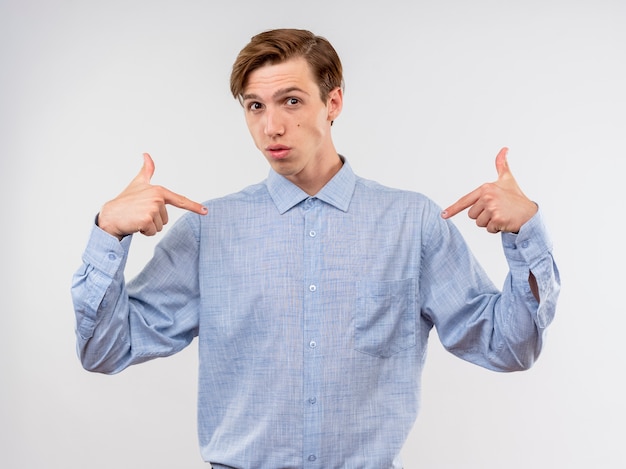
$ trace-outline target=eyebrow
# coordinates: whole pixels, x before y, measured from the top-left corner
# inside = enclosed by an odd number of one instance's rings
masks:
[[[272,96],[272,98],[276,99],[283,96],[291,93],[295,91],[300,92],[308,96],[309,94],[304,90],[295,86],[291,86],[293,87],[289,87],[277,90]],[[242,95],[243,101],[250,100],[260,100],[260,97],[258,95],[251,93]]]

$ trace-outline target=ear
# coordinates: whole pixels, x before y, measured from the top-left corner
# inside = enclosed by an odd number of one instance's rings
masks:
[[[340,115],[343,105],[343,90],[339,87],[331,90],[328,96],[327,103],[328,116],[328,120],[332,122]]]

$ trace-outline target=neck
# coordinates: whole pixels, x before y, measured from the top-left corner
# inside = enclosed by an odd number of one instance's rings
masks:
[[[289,178],[292,182],[309,195],[313,196],[319,192],[339,171],[343,165],[343,161],[335,151],[334,157],[330,158],[327,164],[321,164],[316,168],[314,169],[315,173],[314,177],[308,177],[302,174],[298,174]]]

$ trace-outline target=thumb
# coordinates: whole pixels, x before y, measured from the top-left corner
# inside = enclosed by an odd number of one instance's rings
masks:
[[[140,182],[147,183],[149,184],[152,177],[155,171],[155,165],[151,157],[148,153],[143,153],[144,160],[143,165],[141,169],[135,178],[135,181]]]
[[[510,174],[510,171],[507,158],[508,151],[508,147],[503,147],[497,155],[496,158],[495,163],[498,176],[498,179],[502,179]]]

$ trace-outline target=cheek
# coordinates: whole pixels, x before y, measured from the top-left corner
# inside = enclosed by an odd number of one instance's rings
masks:
[[[263,135],[263,130],[261,126],[256,122],[252,122],[248,120],[246,121],[248,130],[254,141],[257,142]]]

